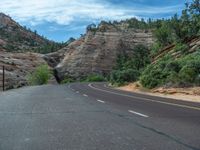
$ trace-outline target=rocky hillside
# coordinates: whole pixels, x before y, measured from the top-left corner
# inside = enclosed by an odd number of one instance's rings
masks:
[[[12,52],[26,52],[28,51],[45,53],[54,51],[57,49],[61,48],[61,45],[52,41],[50,41],[43,37],[39,35],[38,35],[36,31],[33,32],[25,27],[23,27],[16,22],[10,17],[2,13],[0,13],[0,50],[2,50]]]
[[[177,50],[176,46],[177,46],[176,44],[172,44],[163,48],[163,49],[158,52],[158,53],[153,59],[152,63],[156,63],[157,61],[161,59],[166,55],[170,55],[175,59],[179,58],[184,56],[184,53],[188,55],[189,54],[196,52],[200,47],[200,37],[193,37],[191,38],[186,40],[183,42],[187,45],[187,49],[184,51],[183,49]]]
[[[28,84],[27,79],[28,74],[34,71],[36,67],[37,67],[42,64],[46,64],[46,62],[41,54],[31,53],[14,53],[4,52],[0,51],[0,92],[2,89],[2,67],[4,64],[5,68],[5,83],[6,87],[4,88],[8,89],[15,88],[27,85]]]
[[[111,24],[103,22],[97,27],[93,25],[87,27],[87,33],[79,39],[71,43],[71,44],[64,48],[66,52],[63,57],[64,59],[59,63],[51,58],[51,62],[55,62],[53,66],[57,66],[55,67],[56,73],[59,80],[62,80],[67,77],[73,77],[77,79],[94,73],[103,74],[101,75],[107,74],[111,71],[113,67],[116,63],[116,60],[119,54],[127,53],[127,54],[131,53],[133,48],[138,44],[142,44],[146,46],[150,46],[154,41],[153,36],[151,30],[147,30],[139,29],[128,28],[127,23],[123,22],[115,24]],[[62,55],[64,51],[61,51]]]

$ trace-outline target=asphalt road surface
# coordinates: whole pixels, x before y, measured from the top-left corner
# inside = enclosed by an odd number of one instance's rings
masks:
[[[132,93],[117,90],[107,87],[106,83],[75,83],[67,85],[52,85],[29,87],[9,91],[0,94],[0,150],[200,150],[200,103],[193,103]]]

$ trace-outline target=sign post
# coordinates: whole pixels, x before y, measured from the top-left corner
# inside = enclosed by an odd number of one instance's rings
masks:
[[[5,91],[5,67],[3,65],[3,82],[2,80],[3,84],[3,91]]]

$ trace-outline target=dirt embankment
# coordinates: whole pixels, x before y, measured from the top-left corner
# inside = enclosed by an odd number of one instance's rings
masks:
[[[164,87],[157,88],[150,90],[142,88],[139,83],[131,83],[125,86],[119,87],[117,89],[133,92],[135,92],[145,94],[156,96],[158,96],[170,98],[181,100],[187,101],[198,102],[200,103],[200,87],[184,88],[162,88]]]

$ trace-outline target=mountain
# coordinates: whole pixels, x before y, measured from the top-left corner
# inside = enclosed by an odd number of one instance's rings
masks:
[[[57,61],[58,59],[53,60],[51,57],[51,62],[55,62],[54,65],[57,78],[60,80],[70,77],[77,79],[83,78],[91,74],[95,73],[103,75],[108,75],[111,71],[114,66],[115,66],[118,55],[125,53],[129,55],[134,53],[133,50],[136,45],[141,44],[145,45],[145,46],[149,47],[153,44],[154,40],[153,35],[151,29],[137,29],[129,27],[129,22],[125,21],[113,23],[106,22],[102,21],[97,27],[92,24],[87,27],[87,33],[77,40],[73,42],[58,52],[63,56],[63,60],[60,62]]]
[[[61,48],[62,46],[61,44],[51,41],[37,34],[37,31],[32,32],[31,30],[26,28],[27,27],[23,27],[16,22],[10,17],[2,13],[0,13],[0,50],[2,50],[12,52],[26,52],[28,51],[42,53],[46,53],[56,51],[56,50]]]

